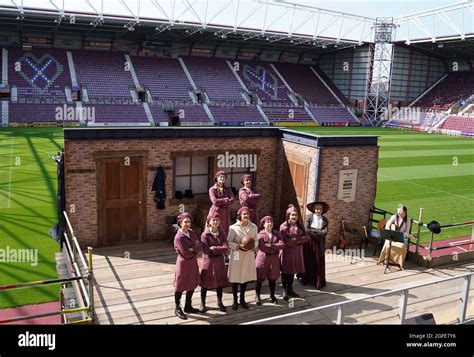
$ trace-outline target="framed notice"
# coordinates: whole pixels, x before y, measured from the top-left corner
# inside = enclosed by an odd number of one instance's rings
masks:
[[[340,170],[339,173],[338,196],[338,199],[347,202],[351,202],[355,201],[357,181],[357,175],[358,169],[349,169],[347,170]]]

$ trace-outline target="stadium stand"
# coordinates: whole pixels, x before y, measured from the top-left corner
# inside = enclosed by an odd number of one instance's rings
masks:
[[[56,115],[56,108],[59,106],[55,104],[44,104],[38,105],[32,104],[28,104],[10,103],[9,108],[9,122],[28,123],[40,123],[51,122],[55,121]]]
[[[453,130],[461,131],[462,132],[466,134],[474,134],[474,118],[472,117],[458,116],[449,116],[440,127],[440,129]]]
[[[258,110],[255,106],[211,106],[210,109],[213,115],[216,122],[233,121],[241,121],[259,123],[257,122],[266,123],[262,116]]]
[[[306,112],[304,108],[296,106],[290,97],[290,91],[272,68],[269,63],[261,63],[242,61],[242,65],[240,70],[239,75],[248,90],[252,95],[256,95],[262,103],[262,109],[270,121],[288,121],[309,122],[313,121],[310,115]]]
[[[345,107],[343,107],[332,93],[327,88],[324,84],[311,69],[310,66],[280,63],[275,64],[275,66],[297,96],[301,95],[308,104],[309,109],[317,121],[321,123],[350,122],[355,122],[355,120]],[[347,100],[339,90],[335,90],[335,86],[330,86],[334,93],[339,97],[343,103]],[[317,72],[323,79],[322,71]]]
[[[61,105],[66,104],[65,87],[71,87],[71,81],[69,73],[69,67],[66,55],[66,51],[51,49],[43,50],[39,49],[25,52],[18,50],[10,50],[8,58],[8,81],[11,86],[16,89],[17,96],[9,105],[9,122],[14,123],[45,123],[58,121],[61,122],[66,119],[64,113],[60,112],[58,117],[58,108],[62,109]],[[71,121],[77,122],[75,115]]]
[[[466,99],[474,93],[474,72],[451,72],[448,76],[416,103],[418,107],[425,109],[440,111],[446,111],[461,99]]]
[[[254,105],[247,105],[242,94],[244,90],[234,74],[229,67],[225,60],[194,57],[185,57],[183,60],[197,88],[205,93],[209,99],[210,109],[216,123],[227,121],[265,122],[260,113]]]
[[[192,88],[178,60],[164,58],[148,57],[132,56],[131,59],[140,85],[149,90],[154,101],[164,102],[178,99],[191,102],[191,98],[188,93]]]
[[[357,122],[351,115],[346,108],[338,105],[335,105],[330,107],[311,107],[310,110],[318,122],[323,123],[334,123],[339,122],[346,123]]]
[[[43,100],[47,98],[66,101],[65,92],[64,88],[71,85],[71,80],[69,74],[69,68],[66,56],[66,51],[49,49],[47,50],[34,50],[30,52],[23,52],[19,50],[9,50],[9,84],[17,86],[18,98],[42,98]]]
[[[194,57],[185,57],[183,60],[197,87],[205,91],[211,101],[216,101],[229,100],[233,101],[237,100],[244,101],[241,92],[242,88],[235,76],[231,71],[224,59],[214,59]]]
[[[311,70],[309,66],[291,64],[278,63],[275,66],[290,86],[295,93],[302,95],[309,104],[328,104],[339,105],[338,101],[319,79]]]
[[[88,113],[93,113],[90,121],[94,122],[98,124],[116,124],[121,125],[131,123],[137,124],[138,123],[145,123],[147,122],[145,113],[142,105],[138,104],[126,105],[121,105],[103,104],[101,105],[97,105],[91,106],[87,105],[82,108],[89,110]]]
[[[82,87],[87,87],[88,94],[90,99],[99,98],[105,98],[132,99],[130,93],[130,87],[134,87],[133,79],[129,71],[125,71],[125,58],[123,54],[111,52],[81,51],[72,51],[78,84]]]
[[[84,103],[84,109],[95,105],[95,124],[147,123],[151,121],[157,125],[177,117],[181,123],[188,124],[196,123],[207,124],[244,121],[250,123],[267,123],[256,105],[260,104],[263,111],[270,122],[286,121],[330,123],[350,123],[356,121],[344,104],[349,102],[317,66],[278,63],[239,61],[241,66],[236,73],[243,83],[243,87],[224,59],[193,57],[183,57],[183,61],[194,83],[203,96],[196,97],[191,83],[178,59],[138,56],[131,57],[138,84],[147,91],[150,117],[142,104],[137,101],[133,94],[136,88],[132,75],[125,67],[126,58],[123,53],[72,50],[72,57],[78,85],[87,89],[89,101]],[[8,83],[17,89],[17,99],[9,102],[9,122],[55,122],[57,105],[75,105],[67,98],[66,89],[72,87],[70,70],[66,50],[51,49],[24,51],[13,49],[8,51]],[[408,112],[393,119],[389,125],[401,125],[424,129],[436,127],[452,130],[472,131],[472,122],[467,118],[474,113],[474,106],[464,107],[463,115],[452,115],[447,119],[447,111],[461,99],[467,99],[474,91],[474,72],[453,72],[417,102],[421,112]],[[210,114],[203,108],[203,103],[209,103]]]

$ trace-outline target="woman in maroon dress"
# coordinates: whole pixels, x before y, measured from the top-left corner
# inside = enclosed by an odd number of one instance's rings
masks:
[[[256,285],[256,304],[261,305],[262,304],[260,295],[262,284],[265,279],[268,279],[269,283],[271,302],[276,303],[275,291],[276,281],[280,275],[280,261],[279,252],[283,249],[284,244],[280,239],[278,231],[273,231],[273,218],[270,216],[264,216],[260,222],[260,231],[258,237],[258,246],[259,250],[257,254],[256,261],[257,278]]]
[[[305,216],[305,228],[310,239],[303,247],[305,271],[304,274],[300,274],[302,284],[310,283],[314,285],[317,289],[321,289],[326,286],[325,269],[325,240],[328,230],[328,219],[322,215],[328,211],[329,207],[328,204],[324,202],[312,202],[307,205],[308,210],[313,212]]]
[[[223,231],[227,235],[229,231],[230,221],[230,206],[234,200],[234,196],[230,187],[225,186],[225,183],[227,176],[224,171],[218,171],[215,175],[214,179],[215,183],[209,190],[209,194],[212,205],[209,214],[218,213],[220,218],[220,226]]]
[[[199,267],[197,261],[197,253],[202,250],[201,242],[194,232],[190,229],[192,221],[190,213],[184,212],[177,217],[177,222],[180,227],[174,238],[174,247],[178,255],[176,262],[176,266],[174,283],[175,291],[175,302],[176,306],[175,315],[186,321],[187,317],[184,313],[197,313],[199,310],[192,307],[191,301],[195,288],[199,285],[200,281]],[[181,298],[184,291],[186,291],[186,301],[184,311],[180,307]]]
[[[283,296],[284,300],[288,300],[291,297],[300,297],[293,289],[294,274],[303,273],[304,271],[303,244],[309,240],[303,225],[299,220],[298,210],[292,205],[290,205],[286,212],[286,221],[280,225],[280,237],[283,241],[285,245],[281,253],[281,265],[283,292]]]
[[[203,252],[201,275],[201,306],[199,311],[203,313],[207,311],[205,303],[208,289],[216,289],[219,310],[226,313],[226,308],[222,302],[223,288],[228,282],[227,273],[227,269],[225,263],[224,256],[229,250],[226,235],[219,226],[219,215],[216,213],[210,213],[207,218],[207,222],[206,227],[201,236],[201,240]]]
[[[258,201],[262,198],[262,194],[252,187],[252,177],[250,174],[246,174],[241,177],[241,182],[243,186],[239,191],[239,199],[241,207],[248,207],[250,210],[250,219],[254,224],[258,225],[257,206]]]

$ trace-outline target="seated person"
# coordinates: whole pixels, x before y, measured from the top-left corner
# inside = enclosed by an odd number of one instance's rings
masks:
[[[404,237],[404,242],[392,242],[392,245],[390,255],[391,260],[399,265],[402,269],[407,252],[408,238],[411,228],[411,221],[407,215],[407,208],[403,204],[399,204],[397,210],[397,214],[393,215],[387,222],[384,229],[398,231],[403,233]],[[383,263],[388,257],[389,244],[390,242],[386,240],[385,242],[379,258],[379,263]]]

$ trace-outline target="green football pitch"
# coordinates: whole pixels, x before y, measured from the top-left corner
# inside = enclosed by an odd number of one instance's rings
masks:
[[[474,219],[474,141],[469,139],[387,129],[318,127],[314,128],[290,128],[321,135],[378,135],[380,148],[376,206],[394,212],[397,204],[402,203],[408,207],[410,217],[418,217],[419,206],[425,209],[424,221],[438,220],[442,225]],[[55,206],[56,196],[56,163],[50,158],[63,147],[62,128],[2,128],[0,132],[0,249],[38,249],[38,264],[0,262],[0,286],[22,282],[56,278],[55,254],[58,250],[58,244],[49,236],[49,231],[57,221]],[[0,308],[58,300],[58,285],[38,288],[0,291]],[[445,229],[436,239],[470,235],[470,228]]]

